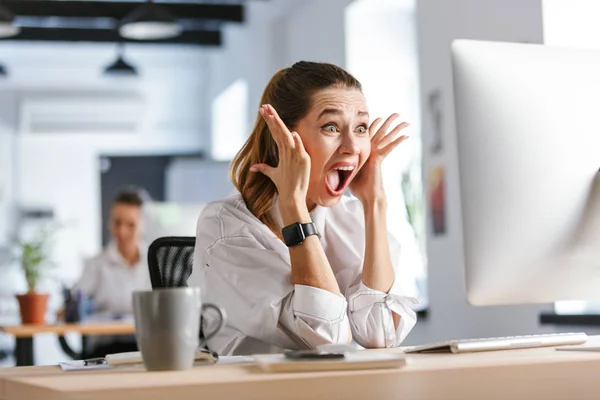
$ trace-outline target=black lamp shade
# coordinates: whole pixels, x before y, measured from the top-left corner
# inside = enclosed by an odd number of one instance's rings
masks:
[[[120,35],[125,38],[135,40],[157,40],[173,38],[181,34],[183,29],[177,21],[176,17],[165,7],[152,2],[148,2],[135,9],[121,21],[119,31]]]
[[[107,66],[104,72],[105,75],[134,76],[138,75],[135,67],[129,64],[123,59],[120,54],[115,62]]]

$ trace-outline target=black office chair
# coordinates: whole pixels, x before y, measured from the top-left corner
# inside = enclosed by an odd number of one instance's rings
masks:
[[[187,281],[192,272],[195,243],[195,237],[161,237],[152,242],[148,251],[148,263],[152,289],[174,287],[187,287]],[[205,338],[201,329],[200,334],[201,341]]]
[[[148,263],[151,282],[153,289],[159,288],[176,287],[186,287],[188,279],[192,272],[195,241],[195,237],[162,237],[155,240],[150,246],[148,252]]]

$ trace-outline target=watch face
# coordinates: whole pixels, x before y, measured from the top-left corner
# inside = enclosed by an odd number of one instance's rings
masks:
[[[282,230],[282,235],[287,246],[291,246],[299,244],[303,242],[305,238],[303,230],[301,224],[297,223],[284,227]]]

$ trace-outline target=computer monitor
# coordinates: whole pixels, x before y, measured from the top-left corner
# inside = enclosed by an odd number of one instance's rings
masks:
[[[600,51],[549,47],[541,45],[456,40],[452,45],[456,121],[467,299],[472,305],[492,305],[554,302],[561,300],[599,300],[600,294]]]

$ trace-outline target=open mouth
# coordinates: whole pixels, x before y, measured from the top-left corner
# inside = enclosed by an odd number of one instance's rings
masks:
[[[326,185],[328,190],[330,194],[334,196],[338,196],[342,194],[346,188],[350,181],[350,179],[356,167],[352,165],[346,165],[342,166],[338,166],[333,168],[327,173],[326,180]]]

